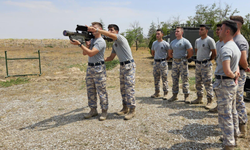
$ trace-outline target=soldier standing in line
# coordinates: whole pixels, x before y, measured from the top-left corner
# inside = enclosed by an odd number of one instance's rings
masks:
[[[243,93],[244,95],[244,87],[246,79],[246,71],[249,71],[247,59],[248,57],[249,45],[247,41],[241,33],[241,28],[244,22],[243,18],[240,16],[230,16],[230,20],[236,21],[238,29],[233,38],[234,41],[240,50],[241,54],[240,63],[239,61],[240,73],[240,77],[239,77],[237,90],[236,97],[236,108],[239,116],[239,125],[240,131],[241,133],[239,137],[245,138],[247,134],[247,120],[248,122],[247,115],[246,106],[244,100]]]
[[[236,145],[237,137],[239,134],[238,117],[236,109],[236,98],[235,100],[236,92],[236,86],[239,75],[239,69],[238,65],[240,60],[241,54],[238,47],[233,40],[234,35],[237,30],[237,25],[234,21],[226,20],[222,22],[220,37],[223,41],[225,43],[223,47],[218,51],[217,66],[215,72],[215,81],[213,87],[218,103],[218,121],[222,132],[223,138],[224,150],[233,150],[235,145]]]
[[[188,72],[188,60],[193,54],[193,49],[191,44],[187,39],[182,36],[184,31],[182,27],[177,27],[175,33],[176,39],[171,42],[170,45],[170,49],[168,52],[168,56],[171,58],[173,58],[172,67],[172,77],[173,85],[172,90],[173,96],[169,99],[169,103],[170,102],[178,100],[177,96],[179,91],[179,77],[181,73],[181,77],[183,86],[182,85],[184,96],[184,101],[190,101],[189,98],[189,91]]]
[[[222,47],[223,47],[224,43],[220,37],[219,39],[216,43],[216,48],[217,54],[219,52]],[[218,23],[220,24],[215,25],[217,26],[216,29],[216,34],[219,38],[219,36],[221,29],[222,24]],[[217,109],[217,101],[216,103],[216,107],[215,107],[211,109],[209,109],[209,112],[213,113],[217,113],[218,112]],[[217,55],[216,58],[217,60]]]
[[[100,117],[100,121],[106,120],[107,116],[108,104],[108,95],[106,91],[106,67],[104,63],[104,53],[106,48],[106,44],[105,40],[101,37],[101,34],[97,32],[93,32],[93,35],[96,37],[90,41],[92,43],[86,42],[87,47],[80,43],[79,41],[75,40],[71,41],[71,44],[76,45],[78,45],[83,51],[83,55],[88,55],[88,65],[86,75],[87,94],[88,96],[88,105],[91,109],[89,113],[83,117],[86,119],[93,117],[98,115],[97,108],[97,91],[98,93],[102,110],[102,113]],[[100,29],[101,31],[102,27],[102,24],[98,22],[93,22],[92,24],[93,28]]]
[[[135,110],[136,106],[135,97],[135,75],[136,67],[132,54],[130,47],[126,38],[118,33],[119,32],[119,28],[118,26],[114,24],[110,24],[108,27],[108,31],[103,30],[99,30],[98,28],[93,27],[89,27],[88,30],[92,32],[97,32],[109,37],[109,38],[113,39],[114,43],[112,49],[111,55],[109,57],[105,58],[105,61],[109,61],[113,60],[116,55],[118,56],[120,63],[120,88],[122,99],[123,109],[122,107],[121,111],[117,112],[118,115],[125,115],[124,119],[127,120],[132,119],[135,115],[136,114]]]
[[[203,87],[202,83],[203,83],[207,92],[207,104],[205,107],[206,109],[210,109],[212,105],[213,100],[212,81],[212,64],[211,60],[213,60],[216,56],[216,47],[215,42],[211,37],[207,35],[208,33],[209,28],[205,25],[200,25],[199,34],[201,37],[196,40],[195,43],[195,51],[197,55],[196,68],[195,73],[196,81],[197,99],[193,101],[191,101],[191,104],[201,104],[204,102],[202,101],[203,95]]]
[[[168,79],[167,81],[168,71],[167,54],[170,46],[169,43],[162,39],[163,35],[163,31],[161,29],[157,29],[156,34],[156,38],[157,40],[153,42],[152,46],[151,51],[152,56],[154,56],[154,62],[153,71],[155,88],[155,92],[151,97],[151,98],[155,98],[160,96],[160,77],[162,77],[163,89],[164,93],[163,100],[167,100],[168,88]]]

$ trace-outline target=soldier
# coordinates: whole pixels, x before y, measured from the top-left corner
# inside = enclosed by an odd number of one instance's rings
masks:
[[[153,42],[152,46],[151,51],[152,56],[154,56],[154,62],[153,71],[155,88],[155,92],[151,97],[151,98],[155,98],[160,96],[160,86],[159,84],[160,80],[160,76],[162,77],[163,89],[164,93],[163,100],[167,100],[168,88],[168,79],[167,81],[168,72],[167,53],[169,49],[169,43],[162,39],[163,35],[163,31],[160,29],[159,28],[156,32],[156,38],[157,40]]]
[[[211,60],[213,60],[216,56],[216,49],[215,42],[211,37],[207,35],[209,29],[210,28],[205,25],[200,25],[199,34],[201,37],[196,40],[195,43],[195,50],[197,57],[195,74],[196,80],[197,99],[193,101],[191,101],[191,104],[201,104],[204,102],[202,101],[203,95],[203,87],[202,83],[204,84],[207,94],[207,105],[204,107],[207,109],[211,108],[213,100],[212,81],[212,64]]]
[[[245,106],[243,94],[244,94],[244,86],[246,79],[246,71],[249,71],[248,64],[247,60],[248,56],[249,45],[247,41],[241,33],[241,28],[244,22],[243,18],[240,16],[230,16],[230,20],[236,21],[238,29],[233,38],[234,41],[240,50],[241,54],[241,56],[239,64],[240,70],[240,77],[239,77],[237,90],[236,97],[236,107],[239,117],[239,126],[241,134],[239,137],[245,138],[247,134],[247,120],[248,122],[247,115],[246,106]]]
[[[183,33],[183,28],[181,27],[177,27],[175,33],[176,39],[171,42],[170,45],[170,49],[168,52],[168,56],[171,58],[173,58],[172,67],[172,75],[173,85],[172,89],[173,95],[169,100],[170,102],[178,100],[177,95],[179,91],[179,77],[181,73],[181,77],[183,86],[182,85],[184,96],[185,101],[189,101],[189,91],[188,72],[188,59],[193,55],[193,51],[191,43],[186,39],[182,37]]]
[[[221,48],[223,47],[224,43],[220,37],[219,39],[216,43],[216,50],[217,52],[220,51]],[[216,29],[216,34],[219,38],[219,36],[221,29],[222,24],[218,23],[220,24],[215,25],[217,26]],[[217,113],[218,112],[217,109],[217,104],[216,102],[216,107],[215,108],[209,109],[209,112],[213,113]],[[217,60],[217,55],[216,58]]]
[[[124,118],[126,120],[132,119],[135,115],[136,114],[135,109],[136,105],[135,98],[135,73],[136,67],[132,54],[130,47],[126,38],[118,33],[119,32],[119,28],[116,24],[111,24],[107,27],[109,31],[99,30],[98,28],[90,27],[87,29],[92,32],[96,32],[100,33],[109,37],[114,41],[111,54],[109,57],[105,58],[105,61],[109,61],[113,60],[116,55],[118,56],[120,63],[120,88],[122,99],[123,107],[121,111],[117,112],[118,115],[122,115],[126,114]]]
[[[79,41],[75,40],[71,41],[71,44],[76,45],[78,45],[83,51],[83,55],[88,55],[88,65],[86,75],[87,94],[88,96],[88,105],[91,109],[89,113],[83,117],[86,119],[93,117],[98,115],[97,108],[97,91],[99,96],[102,113],[100,117],[100,121],[106,120],[107,116],[108,104],[108,95],[106,91],[106,67],[104,63],[104,53],[106,48],[106,44],[104,39],[102,38],[100,33],[96,32],[93,32],[93,35],[96,37],[90,41],[92,43],[86,42],[87,47],[80,43]],[[93,28],[99,29],[101,30],[102,28],[102,24],[98,22],[93,22],[92,24]]]
[[[217,66],[215,72],[215,81],[213,87],[218,103],[218,121],[222,132],[223,138],[224,150],[231,150],[236,144],[237,137],[239,134],[238,117],[236,109],[236,102],[235,98],[236,94],[236,86],[239,75],[239,68],[238,66],[241,54],[237,46],[233,40],[233,36],[237,30],[237,25],[234,21],[228,20],[224,20],[222,24],[220,35],[220,37],[223,41],[225,43],[223,47],[218,51]]]

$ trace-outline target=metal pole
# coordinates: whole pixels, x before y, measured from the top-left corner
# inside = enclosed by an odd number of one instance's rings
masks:
[[[5,51],[5,56],[6,68],[6,72],[7,76],[6,77],[10,76],[8,74],[8,70],[7,57],[7,51]]]
[[[39,63],[39,68],[40,72],[39,76],[41,76],[42,72],[41,74],[41,65],[40,54],[40,50],[38,50]]]

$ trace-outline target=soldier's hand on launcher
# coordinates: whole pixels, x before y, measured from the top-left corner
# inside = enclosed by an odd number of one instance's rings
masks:
[[[75,39],[71,40],[70,39],[70,43],[74,45],[77,45],[82,44],[77,40],[73,40]]]

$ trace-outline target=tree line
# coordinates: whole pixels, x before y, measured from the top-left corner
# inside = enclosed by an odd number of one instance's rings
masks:
[[[144,36],[143,32],[143,28],[140,26],[139,21],[134,21],[134,22],[130,24],[130,29],[128,29],[124,32],[120,34],[124,35],[126,37],[130,46],[136,46],[136,50],[140,47],[146,47],[151,48],[152,43],[156,40],[155,34],[157,29],[162,29],[164,33],[164,35],[168,35],[172,29],[173,26],[182,24],[181,23],[180,18],[178,15],[177,17],[173,17],[171,18],[167,21],[159,21],[156,23],[152,21],[149,28],[148,32],[146,36]],[[231,9],[233,8],[229,5],[225,3],[223,8],[222,8],[220,3],[214,3],[211,5],[206,5],[200,4],[195,7],[195,15],[193,16],[189,16],[188,19],[185,24],[192,26],[192,25],[201,24],[211,24],[211,28],[214,32],[214,36],[215,34],[216,24],[220,23],[224,20],[228,19],[232,15],[237,15],[240,11],[236,9]],[[243,24],[241,32],[245,38],[246,38],[250,46],[250,13],[246,14],[248,15],[242,16],[244,19],[244,24]],[[215,35],[214,40],[216,41],[219,39]],[[112,43],[107,43],[108,48]],[[103,23],[102,19],[101,22]]]

